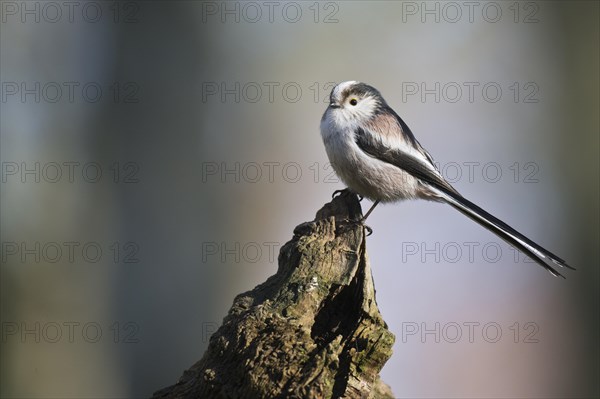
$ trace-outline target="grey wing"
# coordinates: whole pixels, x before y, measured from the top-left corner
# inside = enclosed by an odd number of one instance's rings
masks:
[[[372,133],[361,130],[356,133],[356,142],[359,148],[367,154],[382,161],[393,165],[406,171],[418,179],[434,193],[440,199],[446,202],[473,220],[494,233],[529,256],[555,276],[563,276],[545,262],[550,262],[559,266],[575,270],[562,259],[517,231],[502,221],[460,195],[450,184],[446,182],[433,165],[427,162],[430,158],[429,154],[420,152],[425,159],[418,158],[409,151],[388,147],[380,141],[375,139]],[[418,147],[413,147],[418,151]]]
[[[444,179],[435,166],[432,158],[415,139],[405,142],[407,149],[397,148],[391,148],[385,144],[380,140],[376,139],[376,135],[367,130],[359,128],[356,133],[355,138],[358,147],[364,152],[372,157],[393,165],[409,173],[420,180],[421,182],[458,195],[460,194]],[[411,147],[414,151],[410,151]]]

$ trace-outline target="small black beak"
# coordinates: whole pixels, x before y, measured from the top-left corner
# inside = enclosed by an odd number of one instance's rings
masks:
[[[333,103],[331,103],[328,105],[332,108],[340,108],[340,105],[336,105],[338,104],[331,102]]]

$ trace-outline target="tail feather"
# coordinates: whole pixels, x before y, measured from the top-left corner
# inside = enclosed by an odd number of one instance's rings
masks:
[[[568,265],[565,261],[531,240],[497,218],[457,193],[430,186],[440,197],[440,198],[471,219],[490,230],[527,255],[555,276],[566,278],[547,263],[550,262],[558,266],[574,270],[576,269]]]

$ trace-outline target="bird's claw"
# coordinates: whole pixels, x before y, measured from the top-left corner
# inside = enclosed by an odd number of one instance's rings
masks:
[[[338,195],[342,194],[344,192],[349,190],[347,189],[343,189],[339,190],[335,190],[332,195],[332,198],[334,198]],[[365,197],[358,194],[356,194],[358,198],[359,201],[362,201],[364,198]]]
[[[373,231],[372,228],[365,223],[366,219],[367,218],[363,217],[357,222],[361,224],[367,233],[366,236],[368,236],[372,235]]]
[[[357,220],[355,219],[344,218],[343,220],[343,224],[348,227],[349,226],[361,226],[366,232],[366,236],[368,236],[372,235],[373,231],[371,227],[365,224],[364,220],[362,219]]]
[[[335,190],[332,195],[332,198],[334,198],[338,195],[344,192],[347,189],[343,189],[339,190]]]

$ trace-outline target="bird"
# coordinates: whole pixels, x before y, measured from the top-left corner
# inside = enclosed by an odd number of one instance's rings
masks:
[[[387,203],[413,199],[424,199],[448,204],[524,253],[553,275],[566,278],[552,266],[576,270],[560,258],[464,197],[446,181],[436,166],[432,157],[421,145],[405,122],[388,104],[378,90],[367,84],[356,81],[346,81],[336,85],[330,93],[328,106],[321,119],[320,130],[326,152],[332,167],[351,192],[374,202],[359,222],[363,223],[379,203]]]

